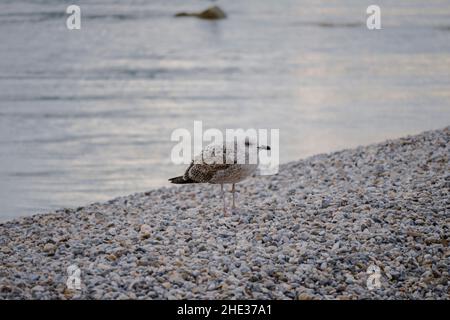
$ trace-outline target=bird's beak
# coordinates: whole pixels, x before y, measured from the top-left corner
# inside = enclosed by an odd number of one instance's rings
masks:
[[[271,150],[270,146],[267,146],[264,145],[256,147],[259,149],[268,150],[270,151]]]

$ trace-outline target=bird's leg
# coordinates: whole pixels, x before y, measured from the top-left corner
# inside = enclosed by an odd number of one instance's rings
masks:
[[[226,209],[225,196],[224,187],[223,189],[223,184],[221,184],[221,189],[223,201],[223,210],[224,216],[227,216]]]
[[[233,182],[232,187],[232,188],[231,192],[232,190],[233,200],[232,205],[232,209],[235,209],[236,208],[235,203],[235,185]]]

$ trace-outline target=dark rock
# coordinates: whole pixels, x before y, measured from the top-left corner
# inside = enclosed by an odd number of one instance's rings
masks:
[[[221,9],[217,6],[213,6],[201,12],[193,13],[186,12],[182,12],[175,14],[175,17],[186,17],[190,16],[195,17],[202,19],[213,20],[223,19],[226,18],[226,15],[222,9]]]

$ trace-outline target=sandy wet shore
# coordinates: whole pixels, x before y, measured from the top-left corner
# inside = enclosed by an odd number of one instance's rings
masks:
[[[238,211],[225,218],[221,211],[220,186],[196,185],[158,189],[76,209],[64,209],[53,213],[22,218],[0,224],[0,298],[53,299],[79,298],[98,299],[254,298],[293,299],[426,298],[449,299],[449,283],[450,171],[449,165],[450,143],[450,127],[439,130],[359,148],[321,155],[283,165],[278,175],[255,177],[238,185]],[[67,268],[75,264],[81,269],[81,291],[67,290]],[[371,264],[380,267],[380,286],[372,291],[367,288],[368,269]]]

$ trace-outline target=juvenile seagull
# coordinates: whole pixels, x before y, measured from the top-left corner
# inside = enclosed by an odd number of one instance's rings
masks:
[[[235,209],[235,184],[245,179],[253,174],[257,169],[259,162],[259,150],[270,150],[270,146],[259,146],[255,143],[246,138],[244,145],[245,150],[242,150],[242,146],[235,141],[234,143],[216,144],[212,144],[205,147],[200,154],[196,156],[187,169],[184,175],[169,179],[170,183],[179,184],[202,183],[221,184],[221,189],[223,201],[223,211],[225,216],[227,216],[225,200],[224,184],[232,184],[232,192],[233,196],[232,209]],[[256,155],[256,161],[252,161],[251,153],[253,150]],[[241,158],[245,156],[245,160]]]

